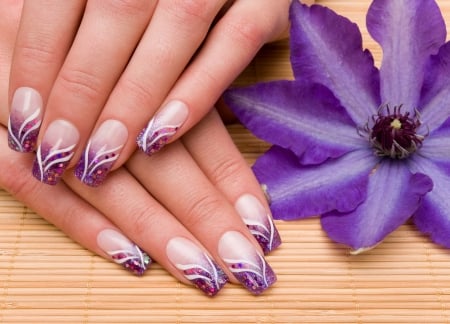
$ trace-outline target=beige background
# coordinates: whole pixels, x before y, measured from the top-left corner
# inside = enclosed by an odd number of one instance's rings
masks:
[[[450,252],[435,245],[416,231],[413,225],[404,225],[373,251],[361,256],[349,256],[347,249],[332,242],[322,233],[318,219],[287,223],[277,222],[284,241],[283,246],[267,258],[280,278],[277,284],[263,296],[253,297],[238,286],[229,285],[214,299],[205,298],[198,290],[179,283],[157,264],[142,278],[135,278],[117,266],[94,255],[74,243],[58,230],[0,189],[0,323],[450,323]],[[239,80],[239,85],[259,81],[291,77],[287,42],[280,42],[266,47]],[[318,3],[330,6],[359,24],[362,28],[366,46],[371,49],[379,61],[381,53],[369,38],[364,28],[365,14],[370,0],[325,0]],[[250,163],[269,146],[254,138],[240,126],[235,125],[228,127],[236,143]],[[438,0],[448,22],[450,22],[450,0]]]

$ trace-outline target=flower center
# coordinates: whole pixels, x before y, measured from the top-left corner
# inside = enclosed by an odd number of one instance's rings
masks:
[[[367,124],[365,129],[369,135],[369,140],[374,148],[378,156],[386,156],[395,159],[402,159],[406,158],[420,147],[425,137],[424,135],[417,134],[417,129],[421,124],[418,111],[415,112],[415,116],[411,117],[409,112],[401,113],[402,106],[395,106],[392,112],[389,105],[381,106],[377,114],[372,117],[373,123],[372,129]]]

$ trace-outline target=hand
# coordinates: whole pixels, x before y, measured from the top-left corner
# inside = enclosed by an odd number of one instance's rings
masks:
[[[233,281],[238,280],[253,293],[260,293],[275,281],[275,276],[262,256],[261,248],[267,253],[280,243],[277,231],[273,226],[263,195],[244,160],[234,146],[216,113],[212,113],[191,132],[167,150],[150,158],[141,153],[135,153],[127,166],[130,172],[123,168],[113,173],[102,188],[94,189],[84,186],[68,173],[63,183],[53,187],[43,185],[33,179],[27,169],[32,157],[28,155],[17,155],[6,149],[6,130],[0,126],[0,150],[5,153],[0,156],[0,165],[6,172],[0,173],[0,185],[83,245],[98,254],[121,263],[137,274],[142,274],[149,261],[143,250],[183,282],[191,282],[209,295],[214,295],[223,285],[227,276]],[[9,53],[0,59],[1,71],[7,71],[11,48],[9,41],[0,43],[0,52]],[[14,32],[9,25],[0,30],[0,37]],[[6,123],[6,110],[0,110],[1,122]],[[0,94],[6,93],[6,83],[2,82]],[[245,269],[237,268],[234,260],[239,260]],[[139,244],[139,249],[128,237]],[[248,232],[247,227],[251,229],[254,237]],[[222,146],[211,145],[217,141]],[[0,80],[7,79],[0,75]]]
[[[184,134],[205,116],[224,90],[248,64],[263,44],[277,38],[287,29],[289,0],[241,0],[237,1],[183,0],[152,1],[144,0],[55,0],[51,1],[25,1],[20,27],[14,53],[9,90],[11,111],[10,120],[10,147],[19,151],[33,151],[39,142],[33,170],[36,178],[45,183],[55,184],[65,169],[76,165],[76,175],[85,184],[96,186],[103,182],[109,171],[122,165],[133,153],[137,144],[146,154],[152,154]],[[43,174],[39,172],[38,164],[51,164],[48,151],[59,150],[58,167],[49,167]]]

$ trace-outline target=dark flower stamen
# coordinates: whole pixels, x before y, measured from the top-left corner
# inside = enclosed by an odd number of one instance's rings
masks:
[[[389,106],[385,105],[380,107],[377,114],[372,117],[373,125],[371,129],[368,124],[364,129],[369,135],[369,140],[375,149],[378,156],[386,156],[395,159],[402,159],[407,158],[410,154],[415,152],[421,146],[426,135],[417,134],[417,129],[421,124],[419,111],[415,111],[415,116],[411,118],[409,112],[401,113],[402,105],[394,107],[392,113]]]

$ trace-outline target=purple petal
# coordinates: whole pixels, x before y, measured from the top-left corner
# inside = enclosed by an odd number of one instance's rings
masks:
[[[366,144],[366,140],[362,139],[357,133],[356,127],[343,108],[328,89],[320,85],[312,85],[306,82],[294,81],[279,81],[275,82],[257,84],[250,87],[233,89],[226,92],[224,96],[226,102],[244,125],[256,135],[264,140],[293,151],[299,157],[302,164],[315,164],[320,163],[329,158],[335,158]]]
[[[426,67],[426,71],[424,85],[422,89],[422,97],[419,109],[421,109],[421,120],[431,132],[438,127],[449,118],[450,114],[450,41],[440,48],[439,53],[436,55],[431,57]]]
[[[441,164],[450,165],[450,118],[436,130],[427,137],[425,139],[422,146],[419,151],[420,155]]]
[[[413,221],[420,231],[430,236],[432,240],[436,243],[444,246],[450,248],[450,174],[449,169],[442,168],[428,160],[416,155],[411,162],[417,170],[425,172],[432,179],[434,186],[433,190],[425,196],[421,205],[415,213],[413,217]]]
[[[347,245],[356,250],[373,247],[384,239],[384,237],[406,222],[412,215],[418,207],[423,196],[432,189],[432,182],[428,176],[421,174],[411,174],[406,164],[399,161],[384,159],[375,172],[370,176],[366,200],[353,211],[345,214],[333,211],[322,216],[321,221],[323,228],[333,240]]]
[[[309,7],[302,5],[297,1],[293,1],[291,8],[291,58],[294,74],[297,79],[301,78],[308,79],[316,83],[320,83],[329,88],[340,101],[356,124],[361,125],[365,123],[369,117],[375,113],[380,104],[379,93],[379,72],[374,66],[372,55],[367,51],[362,50],[362,37],[357,25],[327,8],[316,5]]]
[[[335,209],[342,211],[351,211],[366,198],[366,189],[370,172],[376,164],[378,160],[370,149],[353,151],[337,159],[330,160],[323,164],[314,166],[300,166],[293,152],[274,146],[264,155],[257,160],[253,168],[260,183],[266,185],[271,201],[271,209],[275,218],[289,220],[313,216]]]
[[[444,43],[446,36],[446,27],[439,8],[434,0],[374,0],[367,15],[367,28],[374,39],[383,47],[383,59],[380,71],[381,79],[381,98],[384,103],[394,105],[403,104],[406,109],[413,111],[419,103],[420,92],[424,78],[424,69],[430,55],[436,54],[440,46]]]

